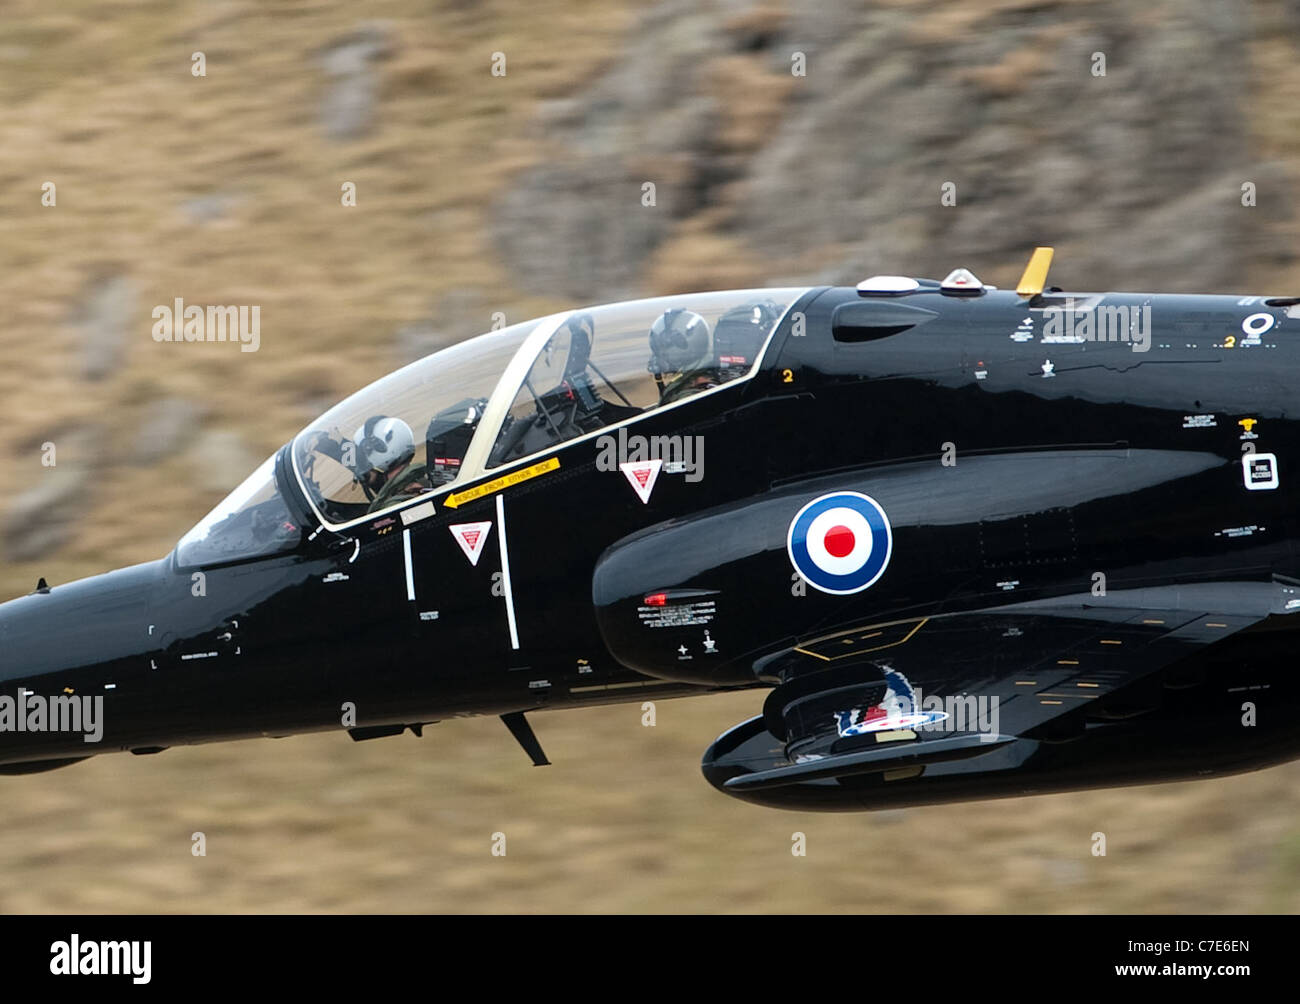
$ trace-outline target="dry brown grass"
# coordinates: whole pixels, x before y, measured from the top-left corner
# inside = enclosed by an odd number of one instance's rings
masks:
[[[409,1],[368,4],[366,18],[391,21],[394,50],[379,66],[381,110],[371,135],[341,146],[324,138],[315,110],[329,82],[316,55],[359,22],[355,5],[230,3],[215,5],[120,4],[106,17],[91,3],[52,14],[35,4],[1,30],[0,208],[7,238],[0,245],[0,347],[7,485],[24,486],[43,473],[38,445],[73,427],[104,424],[113,443],[81,530],[59,554],[38,563],[0,567],[0,589],[24,592],[40,573],[59,578],[160,553],[224,492],[197,483],[207,459],[194,449],[161,471],[130,462],[142,402],[170,395],[202,400],[207,414],[198,429],[238,433],[253,465],[334,400],[394,367],[393,331],[428,315],[439,295],[466,285],[489,288],[539,314],[556,304],[520,300],[484,239],[487,203],[531,154],[522,136],[538,102],[599,71],[629,17],[621,5],[553,2],[531,5],[526,19],[510,4],[446,8],[438,17],[414,16]],[[137,293],[124,366],[102,381],[85,381],[72,310],[94,276],[125,275]],[[152,342],[150,310],[180,295],[189,303],[254,303],[262,307],[262,346],[258,353],[241,353],[230,345],[169,345]],[[232,198],[225,218],[195,223],[182,210],[184,199],[216,193]],[[507,52],[507,77],[489,76],[491,53]],[[206,52],[207,78],[190,76],[190,53]],[[342,182],[357,184],[358,207],[340,206]],[[58,207],[39,205],[44,181],[57,183]]]
[[[1251,912],[1300,910],[1300,834],[1291,820],[1300,765],[1224,780],[858,815],[815,815],[765,810],[732,801],[709,788],[698,772],[698,757],[709,738],[754,710],[753,694],[660,703],[657,727],[644,728],[636,705],[534,716],[535,725],[554,766],[534,769],[496,720],[458,720],[431,727],[421,741],[409,736],[355,744],[339,734],[166,751],[155,757],[107,756],[45,776],[5,779],[6,821],[0,844],[0,871],[11,878],[0,892],[0,911],[708,912]],[[807,835],[807,857],[791,856],[794,832]],[[1106,857],[1091,855],[1092,834],[1107,834]],[[190,854],[194,832],[206,834],[207,857]],[[490,855],[496,832],[506,834],[506,857]]]

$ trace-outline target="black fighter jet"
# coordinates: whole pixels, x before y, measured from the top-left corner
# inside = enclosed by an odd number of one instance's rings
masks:
[[[1037,250],[1016,290],[997,290],[960,268],[942,281],[876,275],[853,287],[780,288],[701,293],[572,310],[498,330],[433,354],[361,390],[300,432],[182,538],[168,558],[36,592],[0,605],[0,771],[49,770],[105,751],[157,752],[174,745],[342,728],[361,740],[413,730],[452,716],[499,715],[536,764],[546,762],[526,712],[755,687],[755,714],[707,747],[702,771],[719,791],[760,804],[803,809],[854,810],[1201,777],[1269,766],[1300,755],[1300,682],[1295,671],[1300,584],[1300,297],[1071,293],[1046,285],[1051,249]]]

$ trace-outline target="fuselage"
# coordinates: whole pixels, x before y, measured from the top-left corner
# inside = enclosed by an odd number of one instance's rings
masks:
[[[304,533],[294,548],[253,558],[191,565],[171,556],[0,604],[0,693],[102,698],[102,736],[93,744],[77,731],[0,729],[0,763],[21,764],[262,735],[417,725],[447,718],[687,695],[775,683],[771,659],[847,625],[901,623],[1103,589],[1111,592],[1207,582],[1300,583],[1297,508],[1291,465],[1300,454],[1300,315],[1292,302],[1233,296],[1074,294],[1080,316],[1120,307],[1127,339],[1103,340],[1065,319],[1066,293],[1029,300],[1009,290],[958,296],[927,284],[908,294],[871,298],[852,288],[819,287],[793,298],[748,376],[578,436],[341,528],[326,526],[300,487],[288,446],[274,462],[287,507]],[[841,595],[806,588],[787,553],[786,531],[800,504],[848,482],[869,487],[893,523],[889,568],[868,589]],[[676,449],[694,451],[686,465],[668,455],[644,502],[621,463]],[[861,302],[903,304],[935,315],[849,319],[835,330],[836,309]],[[474,561],[453,528],[477,524],[489,535]],[[1269,625],[1268,652],[1285,651],[1294,628],[1281,616]],[[1219,670],[1253,682],[1261,667],[1235,660]],[[686,611],[673,621],[655,607]],[[1273,458],[1252,472],[1251,456]],[[884,633],[880,645],[907,641]]]

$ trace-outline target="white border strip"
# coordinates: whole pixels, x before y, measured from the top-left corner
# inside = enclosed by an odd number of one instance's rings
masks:
[[[407,595],[408,600],[415,601],[416,597],[413,575],[411,540],[411,530],[406,528],[403,532],[403,542]]]
[[[484,410],[462,462],[456,483],[462,483],[478,477],[486,470],[486,463],[504,421],[535,361],[558,330],[576,311],[571,310],[545,317],[540,320],[507,364]]]
[[[506,606],[512,649],[516,650],[520,648],[518,636],[509,564],[504,512],[504,500],[502,494],[497,494],[496,499],[498,530],[498,540],[501,565],[503,589]]]

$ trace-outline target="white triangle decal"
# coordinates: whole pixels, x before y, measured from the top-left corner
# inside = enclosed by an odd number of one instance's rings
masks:
[[[654,460],[620,463],[620,469],[624,474],[643,504],[648,504],[663,463],[662,459],[652,459]]]
[[[489,521],[460,524],[454,524],[449,526],[451,533],[472,565],[476,566],[481,555],[493,524]]]

